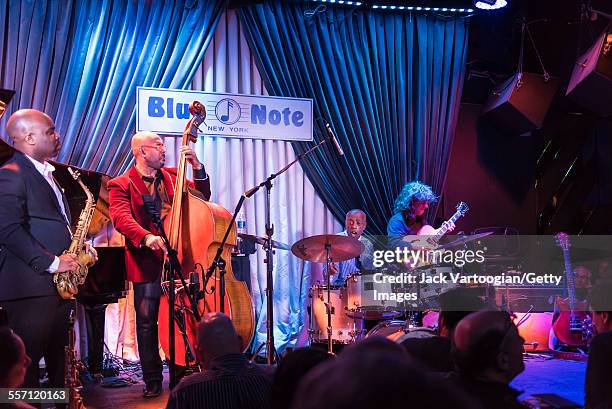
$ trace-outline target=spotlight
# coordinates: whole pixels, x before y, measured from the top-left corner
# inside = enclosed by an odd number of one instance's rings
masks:
[[[508,4],[506,0],[479,0],[474,2],[475,7],[481,9],[490,10],[499,9],[504,7]]]

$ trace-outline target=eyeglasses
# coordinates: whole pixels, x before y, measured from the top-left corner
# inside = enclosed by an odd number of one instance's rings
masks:
[[[165,150],[165,145],[162,143],[157,143],[153,145],[141,145],[141,149],[143,147],[156,149],[156,150],[160,151]]]

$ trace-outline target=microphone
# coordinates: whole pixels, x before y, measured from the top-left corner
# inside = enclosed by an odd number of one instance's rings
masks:
[[[189,293],[194,296],[197,300],[201,299],[200,294],[199,286],[200,282],[199,275],[197,272],[191,272],[190,275],[188,287],[189,287]]]
[[[326,123],[326,128],[328,133],[340,156],[344,156],[344,153],[338,142],[332,129],[331,128],[329,123]]]

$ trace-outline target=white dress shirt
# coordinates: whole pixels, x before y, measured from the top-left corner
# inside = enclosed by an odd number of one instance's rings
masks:
[[[66,221],[68,229],[70,223],[67,216],[66,211],[62,197],[62,190],[55,181],[52,174],[55,169],[55,167],[46,161],[42,163],[35,159],[27,155],[25,155],[33,164],[37,170],[44,178],[48,182],[54,193],[58,202],[63,216]],[[55,273],[59,266],[59,257],[55,256],[54,260],[51,264],[47,270],[50,273]]]

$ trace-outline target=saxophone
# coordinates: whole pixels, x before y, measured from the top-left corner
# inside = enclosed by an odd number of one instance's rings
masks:
[[[69,247],[64,253],[72,253],[77,254],[78,262],[79,267],[74,271],[70,271],[55,273],[53,279],[57,290],[60,296],[64,299],[72,299],[78,292],[78,286],[83,284],[86,278],[88,272],[88,268],[95,263],[94,256],[90,253],[85,251],[85,241],[95,208],[96,204],[92,193],[82,181],[79,173],[68,166],[68,170],[71,175],[79,184],[87,196],[86,204],[79,217],[79,219]]]
[[[71,308],[69,318],[69,329],[68,333],[69,337],[69,344],[65,348],[64,386],[64,387],[68,388],[68,409],[79,409],[83,408],[83,400],[81,394],[82,386],[78,378],[79,363],[76,358],[74,326],[75,320],[75,310]]]

